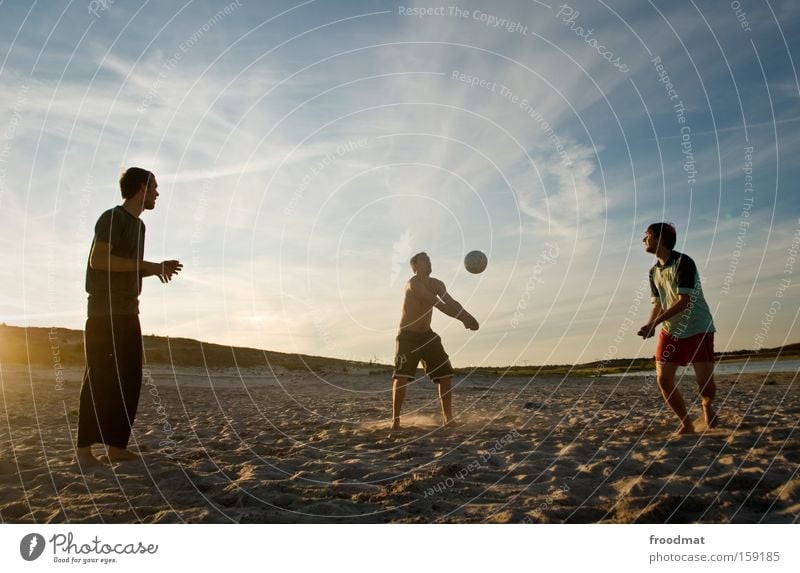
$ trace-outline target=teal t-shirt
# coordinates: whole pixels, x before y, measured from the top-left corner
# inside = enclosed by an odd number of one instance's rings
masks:
[[[684,338],[698,334],[715,331],[712,315],[703,294],[699,275],[694,262],[688,255],[673,251],[663,266],[657,262],[650,270],[651,302],[658,302],[664,311],[678,301],[679,294],[690,294],[690,304],[684,311],[663,322],[663,328],[669,334],[678,338]]]

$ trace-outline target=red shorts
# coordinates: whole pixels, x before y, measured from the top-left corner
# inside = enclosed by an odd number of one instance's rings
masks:
[[[713,362],[714,358],[714,332],[702,333],[684,338],[679,338],[672,336],[662,329],[658,340],[655,359],[660,363],[676,363],[682,366],[697,362]]]

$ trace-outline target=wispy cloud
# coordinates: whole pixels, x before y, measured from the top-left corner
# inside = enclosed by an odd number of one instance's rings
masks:
[[[353,1],[280,7],[246,3],[204,31],[187,50],[180,47],[226,4],[199,2],[190,9],[149,5],[140,11],[117,2],[96,19],[79,6],[55,13],[37,4],[25,25],[18,8],[0,5],[0,29],[8,50],[0,78],[0,241],[10,260],[0,271],[3,320],[81,327],[84,309],[83,274],[95,219],[119,199],[116,181],[122,168],[135,164],[155,169],[163,193],[156,210],[143,216],[148,230],[147,258],[182,258],[185,273],[169,286],[147,282],[141,308],[146,331],[282,350],[360,358],[390,358],[410,252],[426,249],[433,257],[435,272],[483,324],[476,334],[441,316],[434,320],[457,363],[596,360],[608,350],[608,336],[626,317],[652,260],[641,251],[641,229],[654,220],[676,221],[682,247],[697,260],[718,319],[720,345],[731,348],[752,346],[753,332],[773,294],[799,219],[790,184],[796,177],[798,99],[796,74],[770,9],[752,6],[752,31],[745,32],[729,6],[683,6],[575,1],[569,7],[580,14],[569,20],[558,6],[524,1],[491,5],[476,0],[458,5],[470,15],[404,17],[395,3]],[[734,257],[744,211],[744,146],[753,145],[754,200],[741,258]],[[482,276],[467,275],[460,260],[472,248],[487,251],[491,264]],[[652,60],[659,56],[686,110],[683,124]],[[653,349],[629,334],[619,346],[619,353],[648,355]],[[786,35],[799,10],[785,3],[773,7]],[[683,147],[687,125],[698,177],[688,182]],[[794,324],[784,315],[775,319],[772,336],[793,334]],[[558,258],[542,267],[536,264],[545,243],[556,245]],[[733,259],[739,260],[727,296],[718,293]]]

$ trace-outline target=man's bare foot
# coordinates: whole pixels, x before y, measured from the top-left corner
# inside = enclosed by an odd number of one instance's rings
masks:
[[[680,428],[676,431],[676,435],[684,435],[691,434],[695,432],[694,426],[692,422],[687,420],[688,421],[683,422]]]
[[[122,448],[112,446],[108,446],[108,458],[111,463],[115,463],[125,461],[141,461],[141,457],[139,455]]]
[[[456,420],[451,418],[450,420],[444,422],[442,426],[443,428],[452,429],[456,429],[461,427],[464,425],[463,422],[457,421]]]
[[[77,448],[75,462],[82,468],[101,467],[105,465],[97,458],[93,454],[90,447],[84,448]]]
[[[713,428],[717,427],[718,423],[718,419],[717,414],[712,405],[708,404],[703,406],[705,421],[708,428]]]
[[[390,430],[386,437],[390,441],[404,440],[408,439],[409,435],[405,428],[401,428],[396,430]]]
[[[391,431],[395,431],[400,429],[400,423],[399,418],[395,418],[392,422],[390,429]]]

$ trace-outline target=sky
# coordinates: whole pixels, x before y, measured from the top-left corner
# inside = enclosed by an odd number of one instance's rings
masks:
[[[0,321],[13,325],[82,328],[86,317],[85,268],[95,222],[102,212],[121,202],[117,179],[127,166],[145,167],[157,175],[160,195],[156,209],[141,215],[147,227],[146,260],[180,259],[185,270],[169,285],[146,278],[140,302],[144,333],[356,360],[392,361],[410,255],[429,252],[434,274],[482,325],[476,333],[438,312],[433,321],[455,366],[561,364],[654,354],[655,342],[635,335],[650,313],[647,273],[654,261],[640,241],[648,224],[668,220],[678,229],[678,249],[695,259],[716,325],[716,351],[772,347],[800,341],[800,203],[797,188],[800,149],[799,8],[791,0],[715,2],[627,1],[406,3],[375,1],[12,2],[0,2],[0,310]],[[463,256],[474,249],[488,254],[487,271],[473,276],[463,268]]]

